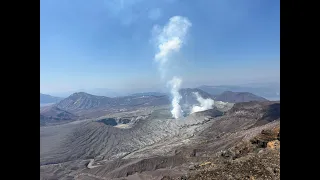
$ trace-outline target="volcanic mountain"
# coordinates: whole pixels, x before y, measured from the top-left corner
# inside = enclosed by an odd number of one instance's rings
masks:
[[[249,92],[259,96],[264,97],[268,99],[279,99],[280,97],[280,83],[249,83],[251,84],[237,85],[226,85],[212,86],[204,85],[197,87],[200,89],[210,94],[215,96],[220,94],[226,91],[239,92]]]
[[[70,112],[78,116],[82,117],[91,118],[95,118],[106,115],[111,113],[129,111],[136,110],[143,107],[162,106],[171,104],[171,96],[164,94],[150,95],[142,93],[129,96],[117,97],[112,98],[103,96],[98,96],[90,94],[83,92],[79,92],[73,94],[57,103],[55,106],[60,109]],[[207,93],[199,89],[185,88],[187,89],[181,89],[180,93],[182,97],[180,103],[182,107],[185,112],[189,112],[191,107],[199,104],[194,93],[197,92],[204,98],[206,99],[208,98],[213,99],[214,97]],[[214,105],[224,111],[230,109],[230,104],[221,103],[217,101]]]
[[[41,144],[40,163],[41,179],[81,179],[85,180],[92,179],[172,179],[209,179],[213,177],[220,179],[243,179],[247,178],[256,179],[279,179],[279,162],[280,132],[279,128],[280,118],[280,102],[265,101],[261,102],[249,102],[237,103],[229,110],[223,113],[215,109],[192,114],[180,119],[172,119],[170,115],[170,107],[151,107],[147,110],[143,108],[138,111],[112,114],[113,118],[120,117],[137,117],[133,125],[129,128],[121,128],[105,122],[93,120],[84,121],[76,124],[69,123],[58,127],[49,127],[40,129]]]
[[[214,100],[219,101],[234,103],[241,102],[258,101],[268,101],[268,100],[264,98],[253,94],[248,92],[238,92],[226,91],[221,94],[216,96],[215,96]]]
[[[49,107],[44,107],[40,109],[40,126],[53,124],[64,123],[76,120],[79,118],[77,116],[71,113],[61,109],[55,106],[47,106]]]
[[[87,109],[91,109],[103,107],[115,107],[136,106],[143,105],[156,106],[170,103],[170,96],[162,93],[138,93],[128,96],[110,98],[110,97],[92,95],[84,92],[79,92],[73,94],[67,98],[63,100],[57,104],[58,107],[63,109],[73,111],[71,110]],[[204,98],[214,98],[211,95],[199,89],[186,88],[179,91],[182,97],[181,103],[183,104],[187,103],[188,104],[196,104],[197,102],[196,98],[193,93],[197,92]]]

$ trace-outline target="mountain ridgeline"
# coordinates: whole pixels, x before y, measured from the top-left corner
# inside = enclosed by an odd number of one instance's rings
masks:
[[[120,97],[112,97],[98,96],[82,92],[77,92],[53,105],[46,107],[40,108],[40,121],[42,125],[45,125],[54,123],[74,121],[80,119],[97,118],[111,113],[131,111],[136,109],[148,107],[170,106],[171,102],[171,95],[152,93],[143,93]],[[232,107],[232,103],[255,101],[267,101],[266,99],[247,92],[242,92],[242,93],[227,91],[217,96],[214,96],[198,88],[187,88],[179,90],[182,97],[180,103],[184,112],[190,112],[190,108],[194,105],[198,105],[199,103],[194,93],[197,92],[202,98],[206,99],[210,98],[216,101],[214,105],[217,108],[221,111],[226,111]]]
[[[105,109],[114,109],[129,108],[140,107],[155,106],[168,105],[171,103],[171,99],[170,95],[163,94],[159,94],[149,93],[137,94],[129,96],[117,97],[109,97],[92,95],[84,92],[79,92],[73,94],[57,103],[55,107],[71,112],[75,112],[80,110]],[[227,91],[217,96],[214,96],[200,89],[196,88],[187,88],[179,90],[182,97],[181,101],[180,101],[182,105],[189,105],[199,104],[193,92],[198,92],[201,97],[205,99],[209,98],[214,100],[219,101],[234,103],[240,102],[259,101],[267,101],[267,99],[255,95],[247,92],[235,92]]]
[[[53,96],[45,94],[40,93],[40,104],[52,103],[56,103],[63,99],[63,98]]]
[[[78,92],[73,94],[59,102],[56,106],[59,108],[70,111],[77,110],[86,109],[90,109],[102,107],[109,106],[112,104],[112,98],[101,96],[97,96],[82,92]]]
[[[155,106],[168,105],[171,103],[171,99],[170,95],[158,93],[148,93],[134,94],[129,96],[117,97],[112,97],[114,98],[109,97],[92,95],[84,92],[79,92],[71,95],[69,97],[62,100],[56,104],[57,107],[71,112],[81,110],[100,109],[113,108],[111,109],[128,108],[138,107]],[[181,104],[186,104],[190,105],[197,104],[198,102],[193,92],[197,92],[205,99],[209,98],[214,99],[214,97],[206,92],[199,89],[185,88],[187,89],[181,89],[180,93],[182,97]]]
[[[114,108],[112,109],[125,108],[140,107],[147,106],[153,106],[164,105],[169,103],[168,98],[165,96],[155,96],[151,95],[147,96],[133,96],[115,97],[113,98],[101,96],[97,96],[82,92],[78,92],[80,93],[75,93],[58,103],[57,106],[58,107],[65,110],[69,111],[86,110],[93,109],[97,109]]]
[[[203,85],[198,87],[198,89],[200,89],[212,95],[216,96],[221,94],[227,91],[236,92],[249,92],[254,94],[255,95],[264,97],[268,99],[279,100],[280,98],[280,84],[278,83],[264,83],[260,84],[254,83],[256,84],[238,85],[227,85],[213,86]]]
[[[264,98],[253,94],[248,92],[236,92],[226,91],[219,95],[214,97],[214,100],[219,101],[227,102],[232,103],[244,102],[257,101],[268,101],[268,100]]]

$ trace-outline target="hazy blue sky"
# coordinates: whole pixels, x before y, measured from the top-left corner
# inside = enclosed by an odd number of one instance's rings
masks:
[[[40,89],[41,93],[61,92],[92,88],[126,89],[135,87],[146,88],[156,88],[164,86],[157,69],[157,65],[154,61],[154,57],[157,52],[152,40],[152,30],[155,25],[165,26],[171,16],[183,16],[189,19],[192,25],[186,39],[186,43],[174,57],[174,69],[183,79],[184,86],[193,86],[203,84],[211,85],[230,84],[238,84],[252,82],[272,82],[279,81],[280,67],[280,18],[279,0],[90,0],[40,0]]]

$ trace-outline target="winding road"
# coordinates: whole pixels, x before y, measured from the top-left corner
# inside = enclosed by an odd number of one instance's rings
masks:
[[[93,166],[94,160],[95,159],[90,159],[90,162],[88,163],[87,168],[91,169],[94,168],[101,166],[102,165]]]

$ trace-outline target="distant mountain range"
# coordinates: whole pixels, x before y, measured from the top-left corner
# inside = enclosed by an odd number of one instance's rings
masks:
[[[140,93],[136,93],[129,95],[132,96],[160,96],[167,95],[165,93],[157,92],[144,92]]]
[[[55,103],[56,103],[63,99],[64,98],[58,97],[57,97],[45,94],[40,93],[40,104]]]
[[[226,91],[239,92],[248,92],[258,96],[260,96],[270,100],[279,100],[280,98],[280,84],[278,83],[270,83],[262,84],[254,83],[256,84],[251,83],[253,84],[240,85],[234,86],[228,85],[214,86],[210,86],[206,85],[200,86],[198,88],[212,95],[216,96],[221,94]]]
[[[129,96],[117,97],[113,97],[97,96],[83,92],[79,92],[73,94],[66,98],[61,100],[61,98],[46,95],[43,97],[50,97],[50,99],[44,102],[56,102],[55,104],[45,107],[40,108],[40,121],[41,125],[63,122],[64,121],[72,121],[78,119],[91,118],[95,118],[114,112],[133,110],[137,108],[154,106],[171,105],[171,96],[172,95],[154,92],[137,93]],[[199,103],[193,92],[198,92],[202,98],[207,99],[209,98],[217,101],[214,106],[221,110],[229,107],[229,104],[219,104],[218,101],[233,103],[255,101],[268,101],[267,99],[247,92],[236,92],[226,91],[218,95],[214,95],[197,88],[186,88],[179,90],[182,97],[180,103],[184,112],[189,112],[191,107]]]
[[[276,83],[254,83],[239,85],[220,85],[216,86],[208,85],[203,85],[196,88],[206,92],[212,95],[219,95],[225,91],[240,92],[248,92],[265,98],[269,100],[280,100],[280,82]],[[166,94],[160,91],[162,90],[150,89],[132,90],[133,92],[123,90],[119,90],[104,88],[97,88],[93,89],[81,89],[77,91],[64,92],[58,93],[52,93],[51,96],[63,97],[65,98],[70,96],[72,94],[78,92],[85,92],[93,95],[100,96],[112,97],[127,96],[151,95],[162,95]]]
[[[126,108],[139,107],[154,106],[167,105],[171,103],[171,95],[162,93],[155,92],[151,92],[137,93],[129,96],[117,97],[110,98],[112,97],[98,96],[94,95],[83,92],[78,92],[80,93],[75,93],[56,104],[57,107],[68,111],[73,112],[81,110],[98,109],[104,109],[108,108],[109,109],[113,108],[115,109]],[[192,92],[198,92],[204,99],[209,98],[213,99],[213,96],[199,89],[185,88],[187,89],[181,89],[180,93],[182,97],[181,104],[185,104],[192,105],[198,103],[195,96]]]
[[[55,106],[61,109],[74,113],[79,111],[90,110],[102,110],[123,109],[152,106],[169,105],[171,101],[171,95],[162,93],[152,92],[139,93],[128,96],[118,97],[112,97],[98,96],[90,94],[83,92],[79,92],[73,94],[66,98],[58,102]],[[251,93],[243,92],[235,92],[227,91],[217,96],[212,95],[200,89],[196,88],[185,88],[180,90],[180,93],[182,97],[181,102],[180,100],[182,106],[189,107],[198,103],[194,92],[198,92],[202,98],[206,99],[208,98],[213,99],[219,101],[235,103],[236,102],[261,101],[267,101],[267,99],[257,96]]]
[[[226,91],[221,94],[217,96],[214,97],[214,100],[219,101],[227,102],[232,103],[244,102],[257,101],[268,101],[268,100],[262,97],[255,95],[251,93],[245,92],[236,92]]]
[[[80,110],[99,109],[103,108],[104,109],[111,109],[128,108],[148,106],[155,106],[168,104],[169,102],[167,97],[163,95],[161,96],[148,95],[136,96],[138,95],[133,96],[113,97],[114,98],[109,97],[92,95],[84,92],[78,92],[80,93],[75,93],[59,102],[56,106],[60,108],[71,112]]]
[[[60,97],[64,97],[64,98],[68,97],[73,94],[79,92],[86,92],[86,93],[98,96],[115,97],[123,96],[127,96],[131,93],[128,93],[124,91],[117,90],[113,90],[106,88],[96,88],[94,89],[80,89],[76,91],[72,91],[62,92],[51,93],[51,95]]]
[[[171,96],[163,93],[153,92],[137,93],[129,96],[117,97],[112,97],[98,96],[90,94],[83,92],[79,92],[73,94],[66,98],[61,100],[61,98],[55,97],[48,95],[43,96],[48,98],[46,102],[57,102],[55,106],[60,109],[65,110],[71,112],[75,112],[80,110],[103,109],[110,109],[129,108],[136,107],[153,106],[166,105],[170,104],[171,100]],[[182,105],[189,105],[199,104],[193,92],[197,92],[205,99],[209,98],[219,101],[235,103],[239,102],[260,101],[268,101],[264,98],[247,92],[236,92],[226,91],[218,95],[213,95],[205,91],[198,88],[186,88],[179,90],[182,97],[181,101],[180,101]]]

